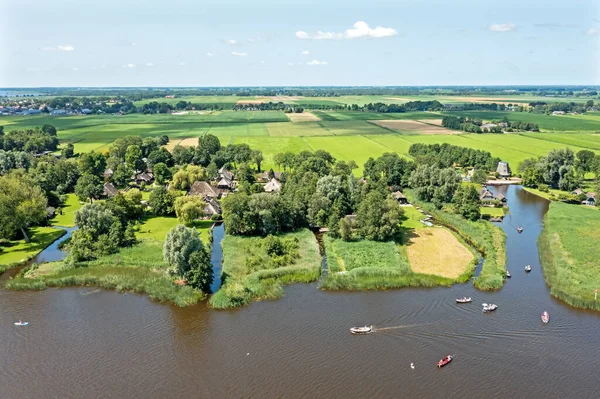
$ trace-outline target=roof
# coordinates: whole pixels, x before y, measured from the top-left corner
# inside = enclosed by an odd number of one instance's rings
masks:
[[[224,187],[231,188],[233,184],[231,183],[233,182],[225,177],[223,177],[218,181],[217,186],[220,187]]]
[[[590,199],[594,199],[595,201],[596,197],[596,193],[590,192],[589,191],[586,195],[586,196],[588,200]]]
[[[503,194],[499,193],[497,196],[497,199],[501,200],[501,201],[506,199],[506,198]]]
[[[395,200],[406,199],[405,195],[401,192],[400,191],[396,191],[391,194],[392,198],[397,199]]]
[[[153,180],[154,178],[152,173],[143,172],[138,174],[135,177],[136,180],[140,180],[148,182]]]
[[[482,188],[479,192],[479,196],[480,200],[487,199],[493,199],[494,197],[493,193],[487,189],[486,188]]]
[[[502,176],[510,176],[511,174],[511,172],[508,162],[502,162],[502,161],[498,163],[497,172],[498,173]]]
[[[261,176],[264,180],[270,180],[269,176],[269,172],[268,171],[264,171]],[[273,172],[274,178],[278,180],[282,179],[281,178],[282,172]]]
[[[265,192],[267,192],[280,191],[281,185],[281,183],[274,178],[270,180],[264,187]]]
[[[208,199],[207,201],[206,199],[206,205],[204,209],[204,214],[206,215],[210,215],[221,214],[222,210],[220,205],[216,200],[212,199]]]
[[[118,192],[118,191],[115,186],[111,183],[105,183],[103,187],[104,188],[103,195],[112,197],[116,195]]]
[[[112,169],[108,168],[104,171],[103,175],[106,177],[109,177],[113,175],[113,173],[114,173]]]
[[[224,167],[222,167],[219,169],[219,173],[221,177],[224,177],[228,179],[229,180],[233,180],[234,176],[233,173]]]
[[[584,191],[580,188],[578,188],[573,191],[572,190],[572,194],[579,195],[584,194]]]
[[[187,195],[206,197],[216,198],[218,197],[218,193],[210,184],[205,181],[195,181],[187,193]]]

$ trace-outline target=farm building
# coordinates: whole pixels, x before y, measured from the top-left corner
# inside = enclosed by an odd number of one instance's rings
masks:
[[[108,168],[104,171],[103,175],[105,179],[106,180],[110,179],[113,175],[114,173],[112,169]]]
[[[115,186],[111,183],[105,183],[103,187],[103,193],[102,195],[106,197],[115,197],[118,192],[118,191]]]
[[[196,181],[192,185],[187,194],[191,196],[199,196],[205,198],[209,198],[213,199],[219,197],[219,192],[206,181]]]
[[[233,185],[233,181],[228,179],[227,178],[223,176],[217,183],[217,188],[221,189],[222,190],[232,190],[234,186]]]
[[[405,205],[409,203],[406,197],[402,192],[398,191],[391,193],[392,198],[397,201],[400,205]]]
[[[553,110],[552,115],[563,115],[566,113],[563,111],[554,111]]]
[[[496,199],[492,192],[489,190],[485,188],[482,188],[479,192],[479,197],[481,202],[491,202],[495,200]]]
[[[225,178],[229,180],[230,181],[234,180],[234,174],[226,168],[225,167],[221,167],[219,170],[219,174],[221,178]]]
[[[265,192],[279,192],[281,188],[281,183],[277,180],[274,178],[270,180],[264,187]]]
[[[214,199],[207,198],[205,201],[206,201],[206,206],[205,206],[203,211],[205,216],[221,215],[222,211],[220,204]]]
[[[498,163],[498,164],[496,172],[503,178],[510,177],[512,173],[510,168],[508,162],[502,162],[502,161]]]
[[[571,193],[571,194],[576,195],[580,195],[585,194],[583,190],[580,188],[578,188],[574,190]]]
[[[590,192],[586,194],[586,198],[583,202],[582,200],[582,204],[591,206],[595,206],[596,204],[596,193],[594,193]]]

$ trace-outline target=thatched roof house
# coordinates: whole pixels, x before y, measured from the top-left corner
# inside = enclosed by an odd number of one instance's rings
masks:
[[[492,192],[486,188],[482,188],[479,192],[479,195],[480,201],[485,202],[490,202],[495,200],[495,198]]]
[[[110,179],[114,173],[112,169],[108,168],[104,171],[103,175],[105,179]]]
[[[216,198],[220,197],[218,191],[206,181],[195,181],[189,190],[187,195],[204,197]]]
[[[118,192],[118,191],[115,186],[111,183],[105,183],[103,186],[103,191],[102,195],[108,197],[115,197]]]
[[[234,174],[226,168],[225,167],[221,167],[219,170],[219,175],[223,178],[225,178],[231,181],[234,179]]]
[[[142,183],[149,184],[153,182],[154,181],[154,177],[152,173],[147,172],[143,172],[136,175],[135,174],[135,179],[136,183],[140,184]]]
[[[264,187],[265,192],[279,192],[281,188],[281,183],[277,180],[274,178],[270,180]]]
[[[392,198],[394,199],[400,204],[405,205],[403,204],[408,204],[408,200],[407,199],[403,193],[399,191],[398,191],[391,193]]]
[[[580,188],[579,188],[575,189],[575,190],[571,192],[571,194],[576,195],[580,195],[584,194],[584,191]]]
[[[502,162],[502,161],[498,163],[498,164],[496,172],[502,177],[510,177],[512,173],[511,172],[508,162]]]
[[[226,190],[230,190],[233,189],[233,181],[223,176],[217,183],[217,188]]]
[[[582,204],[586,205],[595,206],[596,204],[596,193],[590,192],[589,191],[586,195],[586,198],[583,202],[582,200]]]
[[[222,213],[222,209],[219,203],[214,199],[206,199],[206,205],[204,208],[204,213],[206,216],[210,216],[220,214]]]

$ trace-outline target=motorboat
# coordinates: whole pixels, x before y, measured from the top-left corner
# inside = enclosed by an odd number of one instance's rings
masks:
[[[15,326],[26,326],[30,323],[27,322],[24,322],[20,320],[19,321],[14,323]]]
[[[489,312],[493,311],[497,309],[497,305],[493,304],[482,303],[483,309],[484,312]]]
[[[518,227],[517,229],[518,233],[522,233],[523,232],[523,228],[522,227]]]
[[[453,356],[451,355],[449,355],[439,361],[437,364],[438,369],[439,368],[443,367],[448,364],[453,360]]]
[[[363,327],[354,327],[350,328],[351,333],[354,334],[367,334],[373,331],[373,327],[371,326],[365,326]]]
[[[509,271],[507,269],[506,271],[506,278],[511,278],[511,275]]]
[[[544,324],[547,324],[549,321],[549,315],[547,311],[544,311],[541,316],[541,319]]]
[[[472,298],[470,297],[465,297],[461,298],[457,298],[456,301],[458,303],[468,303],[472,302]]]
[[[526,267],[525,265],[525,270],[526,272],[530,272],[532,270],[531,265],[527,265]]]

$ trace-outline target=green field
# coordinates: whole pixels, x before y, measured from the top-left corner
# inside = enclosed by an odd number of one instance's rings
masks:
[[[30,242],[26,244],[25,240],[17,240],[0,242],[0,270],[4,270],[7,266],[15,263],[19,263],[33,257],[39,253],[53,242],[65,234],[65,230],[48,227],[34,227],[29,230]]]
[[[592,207],[570,205],[558,202],[552,202],[549,210],[544,219],[544,229],[538,241],[541,262],[545,279],[550,288],[551,294],[574,306],[600,310],[600,303],[594,299],[594,291],[600,287],[600,267],[597,261],[600,256],[600,248],[597,244],[596,238],[600,224],[600,212]]]

